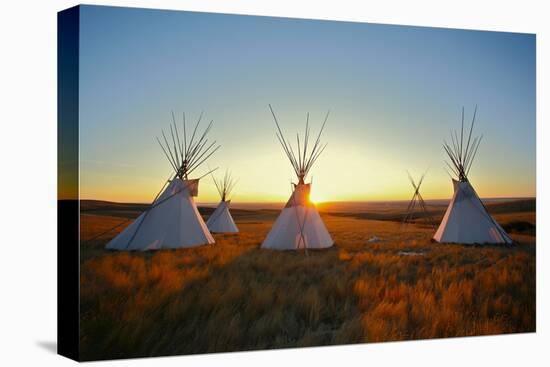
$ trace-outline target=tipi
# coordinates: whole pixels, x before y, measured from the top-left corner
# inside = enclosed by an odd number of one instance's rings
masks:
[[[285,139],[273,109],[269,106],[278,130],[276,134],[278,139],[298,178],[298,184],[292,184],[293,191],[290,198],[274,224],[271,230],[262,244],[262,248],[279,250],[314,249],[327,248],[333,246],[333,241],[324,224],[315,206],[310,200],[311,183],[305,183],[305,178],[312,166],[327,146],[320,143],[320,138],[329,114],[327,113],[326,117],[312,148],[308,151],[310,131],[309,122],[309,114],[307,115],[305,133],[302,146],[297,134],[297,155],[289,142]]]
[[[462,112],[462,120],[460,138],[457,132],[451,133],[452,146],[445,141],[443,146],[451,162],[445,162],[457,179],[452,178],[454,194],[441,222],[433,238],[437,242],[469,244],[510,244],[514,242],[510,237],[488,212],[486,208],[478,196],[468,179],[468,174],[483,136],[471,138],[477,110],[476,105],[467,139],[464,133],[464,108]]]
[[[220,147],[215,141],[209,144],[206,137],[212,125],[213,120],[200,135],[196,133],[202,118],[202,112],[189,139],[185,121],[185,114],[183,114],[183,141],[180,136],[173,113],[173,123],[170,127],[170,143],[163,130],[162,135],[164,144],[157,138],[158,142],[175,172],[171,174],[172,179],[166,182],[149,208],[124,230],[107,244],[106,249],[123,250],[153,250],[171,248],[181,248],[192,247],[214,243],[214,240],[198,211],[193,198],[198,195],[198,185],[201,177],[192,180],[188,176],[199,167]]]
[[[408,205],[405,216],[403,219],[403,225],[414,221],[415,213],[418,206],[422,212],[422,215],[431,223],[433,223],[429,212],[426,204],[420,192],[420,188],[424,180],[426,173],[423,174],[417,184],[408,171],[407,170],[408,177],[410,182],[414,189],[413,197],[412,198]]]
[[[239,231],[229,211],[230,201],[228,198],[237,182],[233,179],[227,170],[223,179],[224,180],[218,180],[214,177],[212,177],[221,198],[221,201],[213,213],[211,214],[206,223],[209,230],[213,233],[237,233]]]

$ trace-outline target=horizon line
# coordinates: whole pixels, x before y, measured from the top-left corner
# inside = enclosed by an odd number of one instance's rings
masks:
[[[371,200],[336,200],[313,202],[317,205],[328,204],[362,203],[372,203],[395,202],[407,202],[411,199],[375,199]],[[116,201],[100,199],[91,199],[87,198],[83,199],[58,198],[58,201],[67,201],[71,200],[88,201],[95,201],[119,204],[128,204],[151,205],[151,202],[132,202]],[[504,196],[500,197],[479,197],[483,200],[519,200],[536,199],[536,196]],[[245,202],[231,200],[232,204],[249,204],[253,205],[266,204],[285,204],[288,200],[280,201],[243,201]],[[213,204],[218,204],[220,200],[216,201],[196,201],[196,204],[208,205]],[[453,199],[451,197],[447,198],[425,199],[426,202],[433,201],[440,201]]]

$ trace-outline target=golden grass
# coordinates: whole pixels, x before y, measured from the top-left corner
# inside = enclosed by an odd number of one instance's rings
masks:
[[[114,233],[93,241],[85,241],[119,222],[120,218],[83,215],[81,221],[83,245],[81,255],[81,358],[86,359],[116,358],[371,342],[535,331],[535,237],[513,236],[525,243],[514,248],[445,245],[430,243],[430,229],[408,226],[404,232],[398,223],[366,220],[325,215],[324,220],[336,243],[336,247],[322,251],[309,251],[307,258],[303,252],[278,252],[258,249],[272,222],[237,222],[242,232],[237,235],[216,235],[216,244],[197,248],[143,253],[108,252],[102,248]],[[375,234],[382,242],[369,243],[368,239]],[[403,255],[402,251],[412,252],[419,255]],[[514,220],[514,216],[507,215],[506,220]]]

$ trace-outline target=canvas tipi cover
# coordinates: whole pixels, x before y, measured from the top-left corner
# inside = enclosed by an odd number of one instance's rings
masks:
[[[184,180],[175,177],[147,212],[142,213],[134,222],[107,244],[107,249],[122,250],[154,250],[172,248],[181,248],[192,247],[214,243],[214,240],[198,211],[193,198],[197,192],[199,180]]]
[[[468,244],[482,244],[486,243],[501,244],[509,244],[513,242],[503,229],[491,216],[488,212],[471,185],[468,181],[464,182],[453,180],[454,190],[454,194],[442,221],[433,238],[438,242],[442,242]]]
[[[297,184],[289,200],[274,224],[271,230],[261,246],[262,248],[282,250],[311,249],[318,249],[331,247],[334,243],[321,218],[315,206],[309,199],[311,184]]]
[[[207,226],[209,230],[213,233],[238,233],[239,231],[229,211],[230,200],[226,201],[221,201],[215,210],[211,215],[207,221]]]

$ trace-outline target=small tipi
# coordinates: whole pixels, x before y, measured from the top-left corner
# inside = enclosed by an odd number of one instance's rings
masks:
[[[308,150],[310,132],[309,121],[309,113],[307,117],[305,135],[301,146],[300,139],[297,134],[297,156],[289,142],[285,139],[274,112],[270,105],[271,112],[278,130],[277,137],[298,178],[298,184],[292,184],[293,191],[290,198],[283,209],[266,238],[261,245],[262,248],[279,250],[316,249],[327,248],[333,246],[333,241],[324,224],[315,206],[310,200],[311,183],[305,183],[305,177],[326,146],[320,143],[320,138],[328,117],[328,112],[311,150]]]
[[[202,112],[189,139],[185,121],[185,113],[183,117],[183,139],[180,139],[180,133],[176,125],[175,117],[173,116],[173,125],[170,125],[170,144],[163,130],[162,134],[164,145],[157,137],[157,140],[173,169],[172,179],[167,181],[149,208],[125,229],[108,243],[106,248],[116,250],[154,250],[170,248],[181,248],[192,247],[214,243],[214,240],[198,211],[193,198],[198,195],[198,186],[200,178],[190,180],[189,175],[193,172],[203,163],[220,147],[215,141],[207,145],[208,140],[206,137],[212,125],[213,120],[201,134],[196,134],[202,117]]]
[[[224,178],[219,180],[212,176],[215,185],[220,195],[221,200],[215,211],[211,214],[206,223],[209,230],[213,233],[238,233],[239,231],[230,213],[229,208],[231,200],[228,199],[236,183],[233,179],[228,171],[226,171]]]
[[[476,105],[467,139],[464,133],[464,108],[462,112],[462,121],[460,137],[457,132],[451,133],[452,146],[445,141],[443,146],[451,162],[445,162],[457,178],[452,178],[454,194],[441,222],[433,238],[437,242],[469,244],[510,244],[514,242],[510,237],[488,212],[468,179],[468,174],[483,136],[471,138],[477,110]]]

